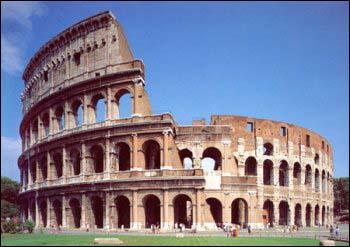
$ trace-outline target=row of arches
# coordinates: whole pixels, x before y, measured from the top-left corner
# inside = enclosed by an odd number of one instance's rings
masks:
[[[133,112],[132,95],[128,89],[121,89],[111,98],[111,109],[107,109],[107,96],[101,92],[96,94],[91,97],[90,101],[86,102],[87,109],[84,109],[84,98],[77,97],[72,100],[71,99],[67,105],[62,104],[57,106],[52,109],[52,114],[49,110],[42,113],[31,123],[29,128],[24,131],[24,143],[27,148],[32,144],[38,141],[39,136],[39,132],[42,137],[48,136],[51,132],[53,134],[61,131],[64,129],[75,128],[80,126],[84,123],[91,124],[105,121],[108,116],[108,111],[112,112],[110,118],[115,119],[131,117]],[[41,121],[39,125],[39,117]]]

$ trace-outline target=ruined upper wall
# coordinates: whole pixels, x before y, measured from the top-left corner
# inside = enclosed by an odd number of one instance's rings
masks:
[[[263,143],[270,142],[272,145],[278,141],[280,152],[287,153],[290,151],[292,146],[293,154],[300,156],[304,151],[306,156],[310,156],[314,153],[318,153],[322,158],[321,153],[326,154],[322,156],[328,156],[331,161],[332,159],[332,148],[329,142],[323,137],[316,133],[302,127],[287,123],[277,121],[240,116],[228,115],[211,115],[211,125],[230,125],[233,129],[233,139],[236,140],[243,138],[245,142],[245,149],[250,150],[254,150],[256,147],[256,142],[257,138],[262,138]],[[252,123],[252,130],[249,129],[248,123]],[[307,134],[309,137],[309,146],[307,142]],[[282,127],[285,128],[285,132],[283,133]],[[239,145],[235,141],[234,146]],[[238,147],[234,147],[235,150]]]
[[[133,56],[121,27],[111,12],[107,11],[88,18],[68,28],[54,37],[39,49],[31,59],[26,68],[22,77],[26,86],[21,98],[23,102],[23,113],[26,113],[31,106],[50,94],[57,88],[60,90],[75,83],[95,77],[120,71],[136,68],[143,70],[143,65],[141,61],[135,65],[129,62],[134,60]]]

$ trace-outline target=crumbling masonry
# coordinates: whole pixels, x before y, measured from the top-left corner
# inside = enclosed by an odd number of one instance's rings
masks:
[[[226,223],[234,223],[245,227],[249,224],[254,228],[262,227],[268,223],[272,226],[293,224],[303,226],[325,225],[333,222],[333,160],[331,146],[326,139],[311,131],[294,125],[270,120],[228,115],[213,115],[208,126],[203,120],[195,121],[189,126],[178,126],[170,113],[153,115],[148,97],[142,61],[134,59],[120,25],[110,12],[103,12],[75,24],[48,41],[31,59],[24,72],[25,89],[22,95],[24,117],[20,126],[23,151],[18,161],[21,177],[20,199],[22,220],[32,219],[38,227],[50,227],[60,225],[64,228],[95,228],[108,229],[129,228],[133,230],[148,228],[153,224],[159,224],[162,230],[169,230],[182,223],[189,228],[195,226],[199,230],[214,229]],[[133,110],[128,118],[121,118],[119,113],[120,99],[129,96]],[[213,171],[202,170],[203,161],[213,164]],[[97,116],[100,111],[105,112],[102,120]]]

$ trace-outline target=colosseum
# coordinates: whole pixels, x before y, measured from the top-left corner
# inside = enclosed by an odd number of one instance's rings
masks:
[[[135,60],[121,26],[111,12],[107,11],[88,18],[68,28],[51,39],[36,52],[27,65],[23,74],[25,88],[21,97],[23,108],[23,118],[20,125],[20,133],[22,140],[22,153],[18,159],[21,181],[20,191],[21,221],[29,219],[35,222],[36,228],[63,227],[61,229],[142,230],[158,224],[162,231],[168,231],[181,224],[202,231],[219,229],[226,224],[236,224],[244,227],[261,228],[265,226],[294,225],[309,227],[333,223],[333,178],[334,170],[331,144],[323,137],[307,129],[283,122],[232,115],[212,115],[209,124],[202,120],[194,120],[191,125],[179,126],[170,113],[152,114],[148,93],[146,92],[145,69],[142,60]],[[121,97],[126,97],[132,108],[128,117],[121,117],[119,105]],[[212,169],[203,169],[203,163],[211,164]]]

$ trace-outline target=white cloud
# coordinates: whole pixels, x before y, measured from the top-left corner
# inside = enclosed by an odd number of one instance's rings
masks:
[[[18,45],[15,44],[17,43],[13,40],[12,42],[7,39],[2,33],[1,36],[1,66],[4,71],[10,74],[22,73],[23,69],[23,49]]]
[[[37,16],[42,16],[46,11],[46,7],[43,3],[35,1],[29,2],[14,1],[12,2],[3,2],[1,5],[1,21],[6,20],[13,21],[25,27],[26,28],[31,29],[32,27],[32,17]]]
[[[22,151],[21,140],[16,138],[10,137],[1,136],[1,172],[2,176],[7,176],[13,179],[19,180],[19,172],[17,164],[17,160]]]

